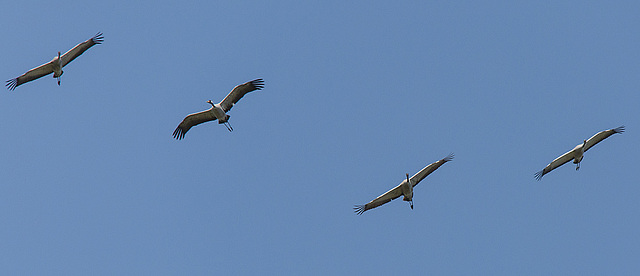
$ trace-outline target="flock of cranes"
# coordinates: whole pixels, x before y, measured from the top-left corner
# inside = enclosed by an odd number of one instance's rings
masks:
[[[230,115],[226,114],[246,94],[256,90],[261,90],[264,86],[264,80],[256,79],[235,87],[220,103],[215,104],[210,100],[206,101],[212,106],[210,109],[186,116],[173,132],[173,137],[179,140],[183,139],[188,130],[192,127],[210,121],[218,120],[218,124],[224,124],[229,131],[234,131],[229,122]],[[62,68],[93,46],[103,42],[103,34],[98,32],[95,36],[77,45],[62,55],[60,53],[49,62],[32,69],[18,77],[7,81],[6,85],[9,90],[14,90],[17,86],[53,73],[53,77],[57,79],[58,86],[63,72]],[[404,201],[408,201],[413,210],[413,190],[418,183],[445,163],[452,161],[454,153],[429,165],[410,177],[406,173],[406,179],[397,186],[364,205],[355,205],[354,210],[359,215],[368,210],[378,207],[402,196]],[[538,181],[546,174],[570,161],[577,165],[575,170],[579,170],[585,152],[598,143],[614,134],[624,132],[624,125],[620,127],[599,132],[551,162],[542,170],[533,174]]]

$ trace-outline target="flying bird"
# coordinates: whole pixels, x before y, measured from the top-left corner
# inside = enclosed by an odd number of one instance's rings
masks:
[[[200,112],[188,115],[178,126],[173,133],[173,137],[179,140],[183,139],[188,130],[192,127],[205,122],[212,121],[217,119],[219,124],[224,124],[230,132],[234,130],[228,122],[230,115],[226,114],[245,94],[257,90],[261,90],[264,86],[264,81],[261,79],[257,79],[237,86],[219,103],[215,104],[210,100],[206,101],[212,106],[210,109]]]
[[[359,215],[370,209],[375,208],[391,201],[403,195],[403,201],[408,201],[412,210],[413,208],[413,189],[418,183],[445,163],[451,161],[454,157],[453,153],[448,156],[427,166],[414,175],[410,179],[408,172],[406,175],[406,180],[403,180],[399,185],[383,194],[375,199],[364,205],[354,205],[354,211]]]
[[[534,174],[535,178],[539,181],[546,174],[550,172],[560,166],[568,162],[573,160],[573,164],[577,164],[576,170],[579,170],[580,166],[580,162],[582,161],[584,152],[585,152],[598,143],[612,135],[618,133],[623,133],[625,129],[624,125],[614,129],[605,130],[597,133],[587,140],[583,140],[583,142],[575,147],[571,151],[567,152],[554,160],[550,163],[542,170]]]
[[[97,44],[101,44],[103,41],[102,33],[97,33],[94,37],[77,45],[62,55],[59,51],[58,54],[54,59],[49,62],[32,69],[20,76],[16,78],[6,81],[6,85],[9,90],[13,90],[18,86],[25,83],[53,73],[54,73],[53,77],[57,79],[58,85],[60,85],[60,79],[63,73],[62,68],[79,56],[92,46]]]

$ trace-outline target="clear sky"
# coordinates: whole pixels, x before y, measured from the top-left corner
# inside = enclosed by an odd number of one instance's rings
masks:
[[[0,19],[3,81],[16,77],[102,31],[105,39],[64,68],[61,87],[49,76],[0,93],[0,272],[9,275],[250,275],[279,274],[356,275],[401,273],[411,275],[620,275],[640,272],[640,179],[638,172],[640,108],[640,1],[366,1],[119,1],[35,1],[5,1]],[[171,133],[186,115],[209,108],[206,100],[220,101],[235,85],[258,78],[265,79],[265,89],[246,95],[230,112],[234,133],[213,122],[191,128],[183,141],[174,140]],[[400,183],[407,172],[411,174],[453,152],[457,156],[415,187],[414,210],[399,199],[357,217],[351,206],[366,203]],[[569,163],[535,181],[534,173],[594,133],[623,125],[628,129],[600,143],[586,154],[579,172]]]

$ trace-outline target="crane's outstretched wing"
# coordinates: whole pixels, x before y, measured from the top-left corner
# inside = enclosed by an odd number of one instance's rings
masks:
[[[94,45],[103,43],[103,38],[102,33],[99,32],[93,37],[77,45],[62,55],[61,58],[62,67],[65,66],[83,53],[88,49]]]
[[[367,210],[372,209],[387,203],[401,196],[402,195],[401,184],[381,195],[375,199],[368,203],[364,205],[354,205],[354,211],[359,215]],[[404,179],[403,184],[405,180]]]
[[[539,171],[534,174],[535,177],[538,181],[541,180],[542,176],[550,172],[560,166],[574,159],[573,151],[577,149],[573,149],[557,158],[547,165],[543,170]]]
[[[6,81],[6,85],[9,90],[14,90],[18,86],[27,82],[40,78],[49,74],[53,73],[53,61],[52,61],[32,69],[28,71],[22,75],[16,78],[12,79]]]
[[[173,137],[179,140],[183,139],[186,133],[190,128],[194,126],[205,122],[212,121],[217,119],[210,108],[209,110],[204,111],[188,115],[179,125],[173,132]]]
[[[454,153],[452,153],[446,157],[427,166],[411,177],[410,179],[413,186],[414,187],[422,180],[427,176],[437,169],[442,165],[447,162],[451,161],[454,157]]]
[[[237,86],[219,103],[225,112],[228,112],[233,106],[236,103],[246,94],[253,91],[257,90],[261,90],[264,86],[264,81],[261,79],[257,79]]]
[[[620,133],[624,132],[625,128],[624,126],[620,126],[620,127],[613,129],[603,131],[599,132],[587,140],[584,148],[584,152],[585,152],[592,147],[601,141],[616,133]]]

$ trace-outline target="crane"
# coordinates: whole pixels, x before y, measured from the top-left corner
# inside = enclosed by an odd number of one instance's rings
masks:
[[[414,175],[410,179],[408,172],[406,175],[406,180],[404,180],[397,186],[364,205],[355,205],[354,208],[355,213],[359,215],[366,211],[377,207],[387,203],[403,195],[403,201],[408,201],[412,210],[413,208],[413,190],[416,185],[427,176],[444,164],[452,160],[455,154],[451,153],[450,155],[427,166]]]
[[[62,68],[79,56],[94,45],[103,43],[103,38],[102,33],[99,32],[93,37],[77,45],[62,55],[60,53],[49,62],[32,69],[20,76],[6,81],[6,85],[9,90],[13,90],[18,86],[30,81],[37,79],[50,74],[54,73],[53,77],[58,79],[57,80],[58,85],[60,85],[60,79],[63,73]]]
[[[179,140],[184,138],[187,131],[192,127],[205,122],[212,121],[217,119],[219,124],[224,124],[230,132],[234,130],[228,122],[230,115],[226,114],[245,94],[257,90],[261,90],[264,86],[264,81],[261,79],[256,79],[245,83],[238,85],[219,103],[215,104],[210,100],[206,101],[212,106],[210,109],[200,112],[188,115],[183,120],[173,132],[173,137]]]
[[[624,126],[620,126],[620,127],[612,129],[601,131],[597,133],[587,140],[583,140],[583,143],[576,146],[570,151],[560,156],[547,165],[543,170],[539,171],[534,174],[535,178],[539,181],[546,174],[550,172],[560,166],[568,162],[573,160],[573,163],[577,165],[575,170],[579,170],[580,166],[580,162],[582,161],[584,152],[585,152],[598,143],[612,135],[618,133],[624,132],[625,128]]]

